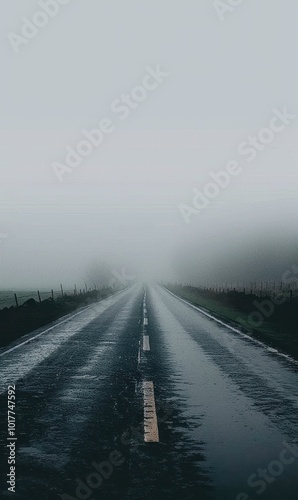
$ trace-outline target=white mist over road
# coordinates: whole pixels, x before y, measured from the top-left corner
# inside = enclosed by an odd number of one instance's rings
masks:
[[[289,0],[264,0],[261,4],[246,2],[220,21],[212,2],[156,0],[141,3],[131,0],[125,4],[94,0],[60,3],[59,13],[15,53],[7,36],[10,32],[21,33],[24,18],[32,20],[41,6],[32,0],[3,3],[0,25],[6,42],[1,45],[2,79],[0,133],[0,233],[8,235],[0,245],[1,288],[56,287],[62,280],[66,287],[85,280],[86,269],[94,259],[108,260],[114,270],[130,265],[138,278],[190,281],[279,279],[281,273],[294,263],[297,246],[297,119],[286,120],[298,114],[297,69],[293,62],[292,51],[297,41],[295,22],[298,6]],[[239,163],[241,172],[187,225],[179,209],[181,204],[193,207],[194,189],[209,193],[210,173],[222,172],[231,160]],[[52,167],[53,161],[64,165],[69,149],[78,159],[59,182]],[[100,136],[89,133],[96,128],[104,131],[104,141],[88,153],[88,139]]]

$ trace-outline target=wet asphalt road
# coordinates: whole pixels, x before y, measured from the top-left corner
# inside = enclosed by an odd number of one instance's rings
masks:
[[[40,329],[0,352],[1,374],[1,454],[4,459],[1,469],[1,491],[3,497],[26,500],[123,499],[235,499],[239,500],[268,499],[296,499],[298,490],[298,417],[298,364],[251,340],[209,317],[157,286],[135,286],[53,324],[49,330]],[[16,493],[8,493],[6,484],[7,464],[7,385],[16,384]],[[155,390],[144,389],[144,380]]]

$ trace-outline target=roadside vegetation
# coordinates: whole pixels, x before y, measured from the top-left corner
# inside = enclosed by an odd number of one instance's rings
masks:
[[[167,284],[166,288],[173,293],[206,310],[213,313],[217,317],[236,327],[240,330],[265,343],[271,347],[279,350],[298,360],[298,298],[297,294],[288,293],[285,291],[277,294],[264,292],[260,294],[240,292],[235,290],[217,291],[213,289],[205,289],[187,285],[174,284]]]
[[[0,347],[6,346],[23,335],[27,334],[34,330],[50,323],[78,309],[108,297],[117,291],[112,288],[107,287],[99,290],[94,290],[72,295],[65,294],[54,299],[49,298],[40,302],[31,298],[19,307],[13,306],[4,308],[0,310]]]

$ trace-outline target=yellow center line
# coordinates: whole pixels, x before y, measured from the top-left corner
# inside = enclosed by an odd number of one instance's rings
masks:
[[[155,400],[154,393],[154,385],[152,381],[144,381],[143,384],[144,406],[144,442],[159,442],[159,435],[157,419]]]
[[[148,335],[144,335],[143,338],[143,351],[150,351],[149,335],[148,337]]]

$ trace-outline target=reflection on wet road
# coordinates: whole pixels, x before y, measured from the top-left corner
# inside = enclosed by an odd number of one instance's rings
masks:
[[[296,364],[238,334],[227,326],[218,323],[158,286],[135,286],[53,324],[45,332],[41,329],[0,353],[1,373],[1,421],[7,422],[7,385],[16,383],[16,433],[17,437],[16,474],[16,499],[122,499],[210,499],[293,499],[297,497],[298,477],[297,415],[298,401],[298,376]],[[5,477],[8,465],[4,464],[1,489],[4,498],[9,498]],[[1,431],[1,446],[6,461],[7,430]]]

